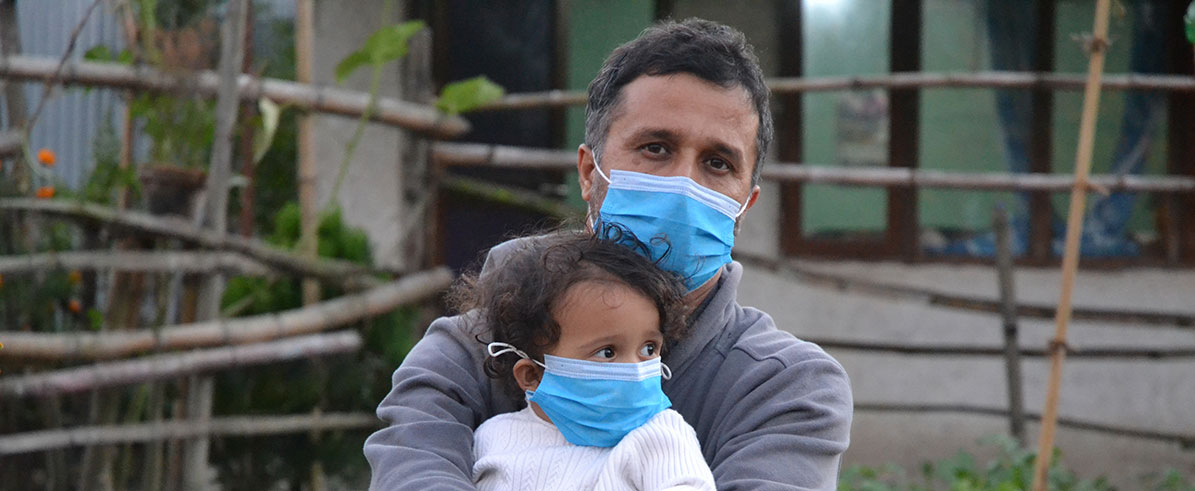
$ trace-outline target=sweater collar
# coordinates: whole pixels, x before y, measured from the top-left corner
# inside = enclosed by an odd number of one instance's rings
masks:
[[[695,319],[686,337],[675,344],[666,355],[666,362],[674,371],[682,372],[702,350],[725,330],[737,298],[737,293],[743,270],[739,263],[733,261],[724,267],[717,285],[707,298],[695,312]]]

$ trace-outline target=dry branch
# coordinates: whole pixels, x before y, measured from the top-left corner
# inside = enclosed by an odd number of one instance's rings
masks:
[[[180,75],[166,73],[144,66],[131,67],[119,64],[70,61],[64,65],[60,79],[56,83],[67,85],[94,86],[165,92],[184,86],[203,97],[215,97],[220,77],[213,71],[201,71],[186,75],[190,80],[180,83]],[[298,108],[351,117],[358,117],[365,112],[369,98],[367,93],[304,84],[276,79],[261,79],[242,74],[237,80],[240,100],[252,102],[264,97],[282,105],[290,105]],[[470,131],[469,122],[458,116],[448,116],[428,105],[409,102],[393,98],[379,98],[371,117],[372,121],[404,128],[442,138],[456,137]],[[0,56],[0,78],[28,81],[42,81],[51,79],[56,70],[57,60],[45,57],[12,56],[5,58]]]
[[[269,266],[297,276],[311,276],[352,289],[377,285],[379,281],[365,274],[371,272],[367,268],[347,261],[324,258],[316,260],[304,258],[294,253],[271,246],[257,240],[229,235],[217,236],[183,219],[166,217],[160,217],[133,211],[121,211],[92,204],[60,200],[0,199],[0,210],[31,211],[108,224],[120,229],[125,229],[144,234],[175,238],[204,248],[234,251],[248,256]]]
[[[290,311],[236,319],[210,321],[162,328],[156,331],[113,331],[98,333],[46,333],[0,332],[0,341],[5,345],[0,351],[0,359],[11,358],[57,360],[106,360],[154,350],[168,350],[252,343],[322,331],[391,311],[399,306],[420,301],[446,288],[452,281],[453,275],[446,267],[410,275],[396,282],[361,293],[342,297]]]
[[[1164,441],[1177,443],[1184,448],[1195,448],[1195,435],[1172,433],[1111,425],[1063,417],[1057,419],[1059,426],[1113,435]],[[1002,408],[977,406],[962,404],[896,404],[874,403],[856,403],[853,408],[857,411],[884,412],[944,413],[965,413],[1009,417],[1009,412]],[[1040,421],[1040,414],[1028,412],[1024,416],[1025,421]]]
[[[266,276],[272,274],[269,269],[260,263],[233,252],[179,251],[144,251],[106,250],[47,253],[18,256],[0,256],[0,274],[17,274],[49,269],[72,270],[112,270],[124,272],[163,273],[169,272],[200,273],[219,271],[231,274]]]
[[[156,380],[168,379],[215,370],[228,369],[356,351],[362,342],[359,334],[352,330],[334,333],[303,336],[285,340],[257,343],[249,345],[190,351],[186,353],[154,355],[132,360],[109,362],[15,377],[11,376],[0,379],[0,397],[40,397],[127,385]]]
[[[203,436],[250,436],[308,432],[314,430],[337,430],[375,428],[381,425],[376,416],[368,413],[330,413],[317,415],[254,416],[214,418],[206,422],[181,421],[148,423],[114,426],[92,426],[28,432],[0,436],[0,455],[9,455],[72,447],[116,444],[153,442]]]
[[[1049,191],[1058,192],[1071,190],[1074,180],[1073,176],[1060,174],[960,173],[902,168],[854,168],[777,162],[768,164],[761,170],[763,179],[784,182],[798,182],[852,186],[933,188],[997,191]],[[437,143],[433,149],[433,157],[438,164],[448,166],[476,166],[554,170],[575,170],[577,157],[575,152],[483,144]],[[1090,187],[1109,192],[1195,192],[1195,178],[1172,176],[1099,175],[1088,178]]]
[[[929,305],[976,312],[1001,313],[1002,306],[998,300],[952,294],[929,289],[892,284],[822,272],[787,261],[778,260],[742,252],[735,252],[735,258],[741,262],[785,274],[812,285],[891,298],[923,302]],[[1151,327],[1178,328],[1195,328],[1195,313],[1174,313],[1138,310],[1078,307],[1073,309],[1072,317],[1077,320],[1120,323],[1132,328]],[[1023,318],[1054,319],[1055,309],[1052,305],[1020,303],[1016,305],[1016,315]]]

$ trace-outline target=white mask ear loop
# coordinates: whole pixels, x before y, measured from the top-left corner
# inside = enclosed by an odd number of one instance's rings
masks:
[[[734,218],[737,220],[746,210],[748,205],[750,201],[750,197],[749,196],[747,201],[743,203],[738,212],[736,213]]]
[[[603,173],[599,163],[598,155],[595,151],[593,154],[594,165],[597,172],[600,177],[608,184],[612,183],[611,182],[610,178]]]
[[[672,372],[668,366],[661,361],[661,375],[664,380],[670,380],[672,376]]]
[[[507,343],[499,342],[492,342],[487,345],[487,351],[490,357],[497,357],[504,354],[511,353],[515,354],[524,359],[532,361],[542,367],[546,368],[546,366],[542,363],[529,357],[526,353]]]

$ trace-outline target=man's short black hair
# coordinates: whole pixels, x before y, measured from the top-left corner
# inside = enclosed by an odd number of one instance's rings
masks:
[[[754,52],[742,33],[728,26],[696,18],[680,22],[666,21],[646,29],[639,37],[616,48],[606,60],[598,74],[588,87],[588,102],[586,110],[585,141],[596,152],[601,153],[624,86],[643,75],[658,76],[687,73],[725,88],[743,87],[749,95],[759,119],[756,141],[756,160],[752,176],[752,185],[758,182],[765,155],[773,137],[773,125],[769,103],[769,92]]]

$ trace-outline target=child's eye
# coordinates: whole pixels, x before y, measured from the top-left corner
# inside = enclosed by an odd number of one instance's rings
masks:
[[[596,357],[604,359],[613,359],[615,356],[615,352],[613,348],[609,347],[605,347],[597,351],[595,354]]]
[[[653,342],[649,342],[642,347],[639,354],[643,357],[651,357],[656,355],[658,351],[657,345]]]

